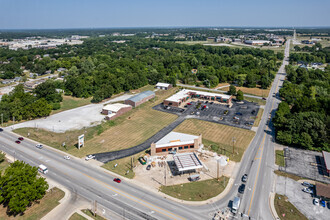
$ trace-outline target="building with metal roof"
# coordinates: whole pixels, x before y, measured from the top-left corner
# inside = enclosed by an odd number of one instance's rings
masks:
[[[155,93],[152,91],[148,90],[143,92],[142,92],[124,101],[126,102],[123,103],[127,104],[132,105],[130,106],[136,107],[145,102],[155,97]]]
[[[172,86],[171,84],[158,82],[155,87],[155,88],[165,90],[167,90],[173,87]]]
[[[103,107],[102,111],[101,113],[106,115],[106,118],[104,119],[110,120],[120,116],[121,115],[128,111],[132,109],[132,106],[130,105],[119,103],[115,103],[113,104],[109,104]]]
[[[179,172],[182,172],[190,170],[195,170],[203,168],[201,161],[200,161],[195,153],[181,153],[183,154],[179,154],[173,155],[173,157],[175,164],[178,169]]]

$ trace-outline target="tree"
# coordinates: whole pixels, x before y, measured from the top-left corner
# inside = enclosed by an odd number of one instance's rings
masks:
[[[230,85],[228,93],[231,95],[236,95],[236,87],[234,85]]]
[[[5,159],[5,153],[1,152],[0,153],[0,163],[2,163]]]
[[[237,100],[240,101],[244,100],[244,95],[242,91],[240,90],[238,90],[236,97]]]
[[[45,194],[48,188],[48,184],[44,178],[38,176],[38,172],[36,167],[33,167],[21,161],[15,161],[5,170],[4,174],[0,179],[0,189],[1,187],[0,196],[0,203],[8,205],[9,211],[15,215],[24,212],[29,205],[33,202],[41,199]]]

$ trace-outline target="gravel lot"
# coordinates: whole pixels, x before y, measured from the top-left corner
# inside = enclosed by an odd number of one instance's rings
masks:
[[[99,104],[91,104],[58,113],[50,116],[46,118],[38,119],[21,123],[11,126],[10,126],[5,129],[14,129],[26,127],[33,127],[42,128],[51,131],[59,133],[63,133],[69,130],[76,130],[80,129],[94,125],[100,124],[102,120],[106,117],[100,113],[102,109],[105,104],[110,103],[126,100],[126,99],[131,97],[133,95],[125,94],[120,96]]]
[[[315,206],[313,203],[313,199],[312,195],[304,192],[302,190],[304,187],[301,183],[293,180],[292,179],[280,176],[277,176],[276,191],[276,193],[283,195],[286,195],[291,203],[303,214],[309,219],[317,220],[324,219],[329,219],[330,214],[330,210],[326,206],[325,208],[321,206]],[[282,213],[278,213],[279,216]]]
[[[180,116],[190,116],[190,117],[217,123],[233,126],[246,129],[251,129],[251,128],[255,120],[250,117],[256,116],[259,110],[260,106],[256,103],[249,102],[245,101],[241,104],[234,102],[230,109],[227,105],[215,103],[211,104],[209,103],[211,102],[205,103],[205,101],[201,102],[201,107],[197,108],[198,104],[197,100],[195,101],[191,101],[192,105],[188,105],[184,108],[170,107],[170,109],[166,108],[161,104],[153,107],[153,109],[169,113],[176,114]],[[204,109],[202,109],[202,106],[208,106]],[[239,118],[238,120],[233,118],[235,117]],[[224,111],[228,111],[227,115]]]

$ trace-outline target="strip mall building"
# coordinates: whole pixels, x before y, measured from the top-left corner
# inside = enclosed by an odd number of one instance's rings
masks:
[[[178,107],[183,103],[187,101],[191,98],[196,98],[213,101],[217,101],[226,103],[230,104],[232,99],[232,96],[223,94],[213,93],[202,91],[184,89],[170,97],[164,100],[163,104],[166,106],[171,106]]]

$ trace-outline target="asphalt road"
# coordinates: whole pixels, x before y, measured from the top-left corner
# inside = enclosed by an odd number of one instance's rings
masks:
[[[113,182],[114,176],[105,171],[101,168],[88,164],[88,162],[73,158],[70,160],[63,160],[64,153],[51,148],[45,147],[42,149],[37,149],[34,142],[25,139],[20,145],[13,142],[18,138],[15,134],[6,131],[0,132],[0,150],[32,165],[37,166],[44,163],[49,169],[47,176],[67,187],[73,192],[99,204],[123,216],[128,219],[211,219],[214,213],[229,206],[232,199],[237,195],[242,198],[239,213],[236,217],[239,219],[248,219],[241,217],[241,213],[256,219],[273,219],[269,205],[269,195],[273,188],[274,147],[273,136],[273,132],[268,125],[268,118],[270,113],[274,114],[275,109],[280,101],[276,97],[272,97],[273,93],[278,91],[285,76],[284,71],[284,65],[282,65],[275,79],[269,95],[261,122],[255,137],[243,157],[239,172],[229,193],[220,200],[211,204],[197,206],[193,206],[176,203],[150,191],[130,183],[130,180],[124,180],[119,184]],[[244,195],[239,195],[237,191],[241,181],[241,177],[245,172],[249,175],[246,188]],[[287,64],[289,52],[290,39],[288,40],[285,52],[284,64]]]

